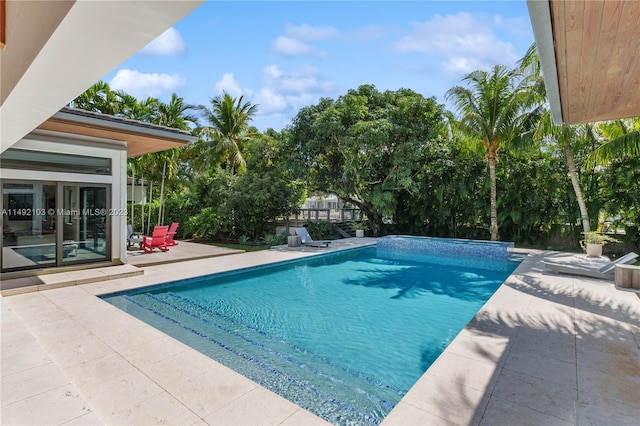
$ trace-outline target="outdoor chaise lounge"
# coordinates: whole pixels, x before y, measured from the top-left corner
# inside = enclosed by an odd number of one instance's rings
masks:
[[[330,240],[313,240],[309,234],[307,229],[303,227],[299,228],[295,228],[296,233],[301,239],[302,245],[313,247],[328,247],[331,242]]]
[[[174,246],[179,244],[175,241],[174,238],[176,234],[179,223],[175,222],[172,222],[170,226],[167,234],[166,243],[167,246]]]
[[[169,250],[166,243],[167,235],[169,226],[155,226],[151,237],[147,236],[143,236],[143,250],[147,253],[152,253],[156,247],[165,252]]]
[[[635,252],[631,252],[613,261],[595,266],[580,265],[567,262],[556,262],[548,259],[542,260],[546,267],[557,273],[577,275],[610,280],[614,277],[615,266],[618,264],[626,264],[633,263],[638,256]]]
[[[142,248],[142,244],[143,238],[140,234],[134,233],[133,228],[131,224],[127,224],[127,249],[129,249],[130,248],[132,244],[139,244],[141,249]]]

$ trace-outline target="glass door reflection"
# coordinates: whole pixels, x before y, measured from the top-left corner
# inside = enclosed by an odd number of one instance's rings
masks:
[[[2,270],[19,269],[29,269],[57,265],[56,234],[56,185],[43,183],[12,183],[4,182],[2,186],[2,227],[3,231],[2,246]]]
[[[109,240],[107,230],[108,213],[107,200],[107,187],[72,185],[64,185],[63,192],[63,211],[62,260],[66,263],[71,262],[107,259]]]

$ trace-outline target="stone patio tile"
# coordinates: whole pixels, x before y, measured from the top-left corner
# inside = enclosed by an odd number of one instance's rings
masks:
[[[425,374],[408,392],[402,401],[439,418],[458,424],[470,424],[483,410],[488,400],[484,392],[443,378]]]
[[[485,307],[465,326],[472,331],[494,336],[511,338],[516,335],[521,324],[521,315],[512,313],[508,314],[496,310],[488,311]]]
[[[74,277],[68,273],[56,273],[52,274],[39,275],[39,279],[43,282],[39,287],[44,286],[53,286],[59,284],[76,285],[76,281]]]
[[[162,393],[163,389],[137,369],[131,372],[87,387],[82,392],[93,407],[97,415],[107,424],[122,424],[116,421],[121,412],[126,412],[142,402]]]
[[[583,347],[588,347],[595,350],[602,350],[603,343],[632,344],[638,345],[630,325],[621,320],[617,320],[601,316],[581,313],[578,313],[576,321],[577,335],[577,345]]]
[[[48,363],[43,365],[2,377],[2,385],[0,389],[1,397],[1,405],[4,406],[33,396],[48,391],[64,386],[69,384],[69,380],[54,363]]]
[[[43,344],[52,345],[58,343],[66,343],[91,334],[88,330],[75,320],[71,318],[68,315],[57,320],[46,322],[42,322],[32,326],[31,331],[38,341],[42,342]]]
[[[47,346],[47,349],[54,361],[64,369],[75,366],[79,364],[113,354],[113,350],[106,345],[98,338],[95,335],[89,334],[70,340],[62,342],[57,342]]]
[[[512,347],[508,358],[503,368],[509,370],[526,374],[549,382],[576,389],[577,385],[576,376],[576,363],[564,361],[523,350],[516,350]]]
[[[30,341],[34,341],[35,337],[30,333],[24,325],[15,315],[12,310],[1,313],[0,320],[1,318],[0,327],[0,354],[10,350],[15,347],[26,343]]]
[[[88,361],[82,363],[65,369],[65,373],[76,387],[82,391],[89,389],[94,386],[114,380],[122,376],[135,372],[136,368],[129,362],[119,354],[115,353],[109,355]]]
[[[576,424],[581,425],[606,425],[629,426],[637,426],[640,418],[640,402],[636,393],[636,403],[633,405],[629,405],[613,400],[604,398],[593,394],[589,392],[579,392],[576,410]]]
[[[182,425],[195,423],[201,419],[198,416],[166,392],[163,392],[142,401],[138,402],[134,405],[112,412],[106,422],[110,424],[127,425],[159,425],[163,424],[172,425]]]
[[[589,345],[585,345],[581,343],[577,345],[577,360],[580,367],[599,370],[605,372],[616,373],[631,376],[640,377],[640,350],[636,349],[628,342],[615,342],[603,341],[598,347],[594,348]]]
[[[479,424],[482,426],[511,426],[515,425],[522,426],[570,426],[575,424],[546,414],[537,410],[514,403],[496,396],[492,396]]]
[[[575,362],[576,354],[576,339],[575,335],[547,329],[537,329],[530,327],[522,327],[513,342],[512,347],[516,352],[528,352],[535,353],[564,361]]]
[[[2,407],[0,423],[4,425],[19,424],[44,425],[61,424],[79,417],[92,411],[90,405],[83,399],[72,385],[66,385]]]
[[[34,320],[38,320],[51,315],[60,313],[61,309],[39,292],[30,293],[13,296],[7,298],[7,304],[20,314],[18,316],[22,321]]]
[[[524,374],[511,371],[504,369],[498,379],[492,395],[504,400],[509,401],[515,405],[527,407],[562,420],[572,423],[575,421],[575,402],[577,398],[577,390],[569,386],[563,386],[543,380]]]
[[[53,303],[63,309],[75,307],[82,301],[90,300],[93,296],[87,292],[84,286],[74,286],[72,287],[68,287],[50,290],[43,292],[43,295]]]
[[[175,397],[186,404],[189,408],[199,416],[203,418],[217,411],[234,400],[254,389],[259,385],[235,372],[223,366],[220,366],[201,375],[180,383],[167,390]]]
[[[634,358],[628,359],[620,359],[621,366],[617,368],[609,370],[603,370],[581,366],[578,370],[578,390],[585,391],[591,390],[598,393],[601,397],[618,401],[624,404],[640,406],[640,369],[638,366],[638,355]]]
[[[490,394],[497,380],[500,370],[495,364],[476,360],[452,353],[447,350],[437,358],[437,359],[431,366],[426,375],[438,377],[443,380],[449,380],[458,384],[468,387]]]
[[[211,370],[220,366],[217,362],[195,350],[188,350],[152,364],[142,365],[140,368],[143,372],[165,389],[170,389],[183,382],[192,378],[206,373]]]
[[[527,328],[538,330],[548,330],[556,333],[560,333],[572,336],[576,335],[576,328],[575,323],[574,310],[570,308],[562,306],[551,306],[545,310],[536,310],[530,309],[523,313],[522,318],[523,322],[527,324]]]
[[[98,335],[111,332],[115,330],[123,330],[128,327],[141,325],[142,322],[128,314],[109,304],[97,299],[96,300],[85,304],[82,308],[74,310],[73,314],[73,318],[82,323],[90,331]]]
[[[260,387],[257,387],[236,399],[210,415],[204,417],[205,422],[211,425],[236,425],[240,424],[267,425],[276,425],[280,424],[301,408],[274,393]]]
[[[78,417],[62,424],[66,426],[87,426],[102,425],[103,423],[102,421],[94,411],[89,413],[85,414]]]
[[[130,326],[121,327],[102,332],[99,335],[102,340],[113,349],[121,352],[129,348],[167,336],[164,333],[140,321],[132,321],[132,325]]]
[[[493,363],[500,367],[503,365],[506,360],[509,349],[512,343],[512,339],[505,337],[482,333],[466,328],[464,328],[446,349],[447,352],[463,356],[468,358],[487,363]]]
[[[164,336],[157,339],[153,340],[125,349],[121,352],[123,356],[129,360],[133,364],[139,368],[143,368],[176,355],[180,353],[188,351],[192,349],[180,342],[168,336]]]
[[[47,364],[52,362],[49,355],[38,343],[35,339],[30,339],[21,344],[16,345],[6,352],[4,349],[0,355],[0,369],[2,377]]]
[[[111,280],[88,284],[82,286],[86,291],[94,295],[100,295],[112,293],[124,290],[124,285],[130,281],[123,279],[117,279],[115,280]]]

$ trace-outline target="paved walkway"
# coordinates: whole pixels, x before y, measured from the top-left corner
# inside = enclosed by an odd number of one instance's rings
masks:
[[[312,414],[95,297],[101,294],[190,277],[307,256],[327,249],[279,249],[170,264],[144,267],[144,275],[0,298],[2,335],[0,368],[2,378],[0,424],[24,424],[327,424]],[[534,253],[527,258],[386,418],[382,424],[533,425],[637,424],[640,414],[640,300],[636,293],[615,288],[612,282],[550,274],[540,262],[545,253]],[[337,243],[329,250],[358,245],[371,241],[351,239]]]

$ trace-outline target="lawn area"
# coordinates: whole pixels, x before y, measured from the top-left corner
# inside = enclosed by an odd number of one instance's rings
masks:
[[[205,244],[233,249],[244,250],[247,252],[250,252],[264,250],[271,248],[267,245],[260,246],[246,245],[235,243],[224,243],[214,242],[210,242]]]

